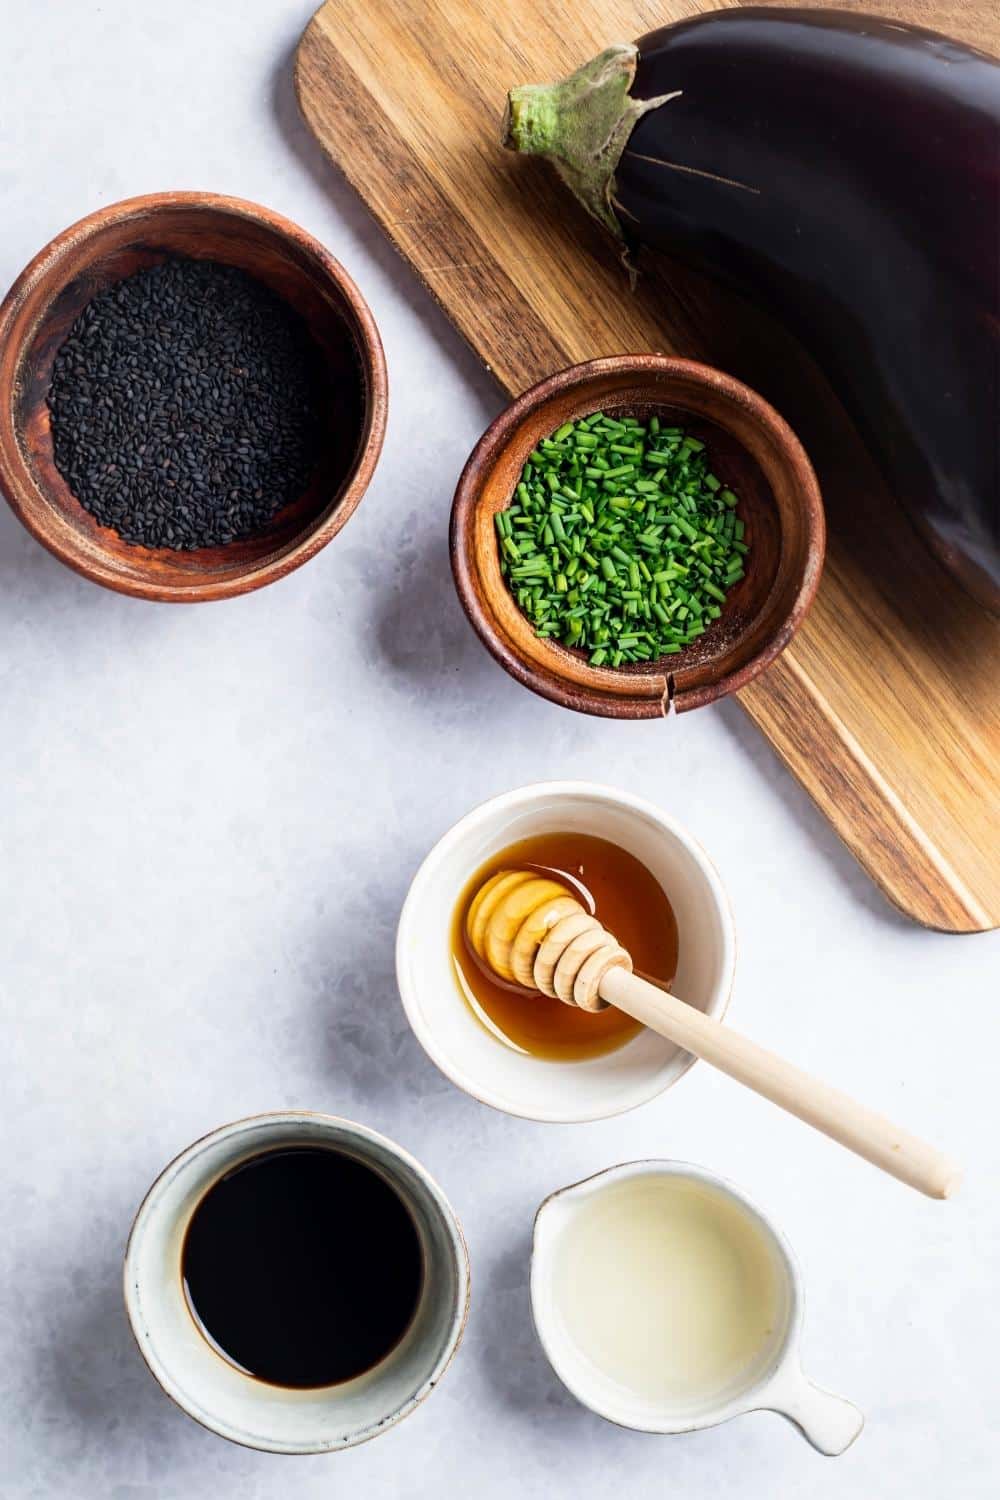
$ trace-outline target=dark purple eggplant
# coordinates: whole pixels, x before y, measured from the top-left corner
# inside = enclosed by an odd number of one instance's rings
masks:
[[[512,89],[505,132],[507,146],[549,157],[584,205],[635,253],[646,244],[721,278],[778,315],[818,360],[903,503],[951,572],[987,607],[1000,612],[1000,474],[998,385],[1000,305],[1000,66],[984,54],[917,27],[844,12],[749,8],[711,13],[652,32],[634,45],[612,47],[560,84]]]

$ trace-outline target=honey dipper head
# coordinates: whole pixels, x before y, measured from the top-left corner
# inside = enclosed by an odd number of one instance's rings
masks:
[[[617,966],[633,967],[629,956],[601,924],[563,884],[546,875],[526,870],[503,870],[487,879],[471,901],[466,917],[466,935],[475,954],[499,978],[593,1012],[607,1007],[598,993],[601,980],[609,968]]]

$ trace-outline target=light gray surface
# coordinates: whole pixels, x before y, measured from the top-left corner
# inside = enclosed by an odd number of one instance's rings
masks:
[[[0,279],[6,284],[51,235],[90,209],[138,191],[197,186],[246,195],[283,210],[322,238],[355,274],[383,329],[393,387],[388,442],[376,479],[358,514],[329,550],[284,583],[243,600],[191,609],[140,604],[88,586],[52,559],[1,508],[0,553],[3,1002],[3,1233],[0,1244],[1,1493],[12,1500],[201,1500],[422,1496],[644,1496],[986,1500],[997,1482],[998,938],[950,938],[919,931],[889,909],[735,705],[702,711],[670,725],[589,722],[530,697],[493,665],[469,631],[451,590],[445,524],[456,471],[500,397],[299,125],[288,79],[291,50],[310,8],[299,0],[1,1]],[[969,1168],[963,1195],[944,1206],[909,1193],[699,1065],[670,1095],[617,1122],[551,1128],[503,1118],[456,1092],[426,1061],[408,1032],[392,979],[392,935],[407,879],[432,841],[475,801],[527,780],[568,775],[618,781],[683,817],[713,855],[731,892],[742,946],[731,1020],[950,1148]],[[345,1113],[397,1138],[436,1174],[464,1218],[473,1263],[473,1307],[466,1342],[438,1392],[402,1426],[369,1446],[329,1459],[281,1459],[235,1449],[198,1428],[162,1397],[131,1344],[120,1303],[119,1265],[128,1224],[145,1188],[169,1157],[211,1126],[247,1113],[291,1105]],[[799,1252],[809,1290],[803,1358],[810,1373],[866,1410],[868,1428],[842,1460],[822,1460],[779,1418],[761,1415],[688,1438],[658,1439],[616,1430],[577,1406],[548,1371],[530,1327],[526,1289],[528,1236],[535,1204],[551,1189],[618,1160],[660,1154],[692,1159],[735,1179],[777,1219]],[[961,1041],[942,1035],[935,1014],[955,1019]]]

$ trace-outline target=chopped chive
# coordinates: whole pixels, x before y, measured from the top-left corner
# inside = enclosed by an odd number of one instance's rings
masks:
[[[526,462],[508,508],[494,517],[500,564],[516,602],[540,636],[586,652],[591,665],[617,667],[680,652],[718,619],[728,591],[745,577],[745,525],[737,512],[738,497],[712,472],[705,443],[653,416],[646,421],[598,412],[564,425],[537,444]]]

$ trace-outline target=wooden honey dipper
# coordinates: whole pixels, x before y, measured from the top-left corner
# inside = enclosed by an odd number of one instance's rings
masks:
[[[466,916],[466,933],[473,951],[499,979],[594,1013],[612,1005],[704,1060],[905,1183],[934,1198],[949,1198],[961,1183],[961,1170],[935,1148],[891,1124],[886,1118],[632,972],[632,958],[565,885],[537,872],[509,869],[492,875],[475,894]]]

